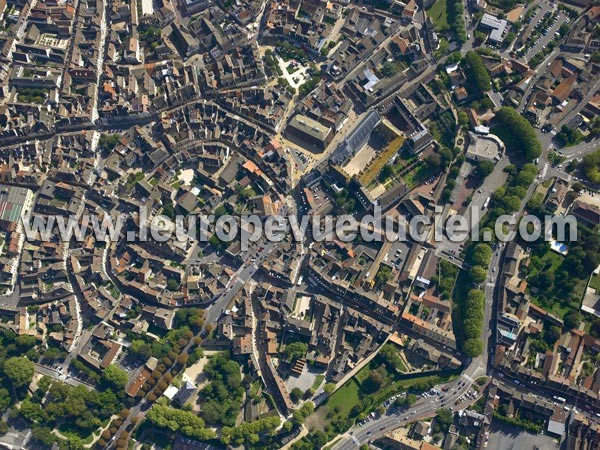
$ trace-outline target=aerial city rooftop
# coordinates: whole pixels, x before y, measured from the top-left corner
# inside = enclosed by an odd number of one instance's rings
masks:
[[[435,0],[0,0],[0,447],[14,449],[391,449],[592,450],[600,447],[600,5],[594,1]],[[279,216],[288,220],[281,239],[223,239],[218,223],[249,216],[266,225]],[[328,218],[359,221],[357,236],[348,240],[326,226]],[[377,216],[398,231],[409,225],[423,238],[394,239],[370,218]],[[445,225],[461,217],[469,238],[454,240]],[[539,239],[497,237],[517,230],[540,233]],[[313,224],[298,238],[289,225],[305,219]],[[241,235],[253,234],[255,226],[240,220]],[[559,230],[567,220],[577,237]]]

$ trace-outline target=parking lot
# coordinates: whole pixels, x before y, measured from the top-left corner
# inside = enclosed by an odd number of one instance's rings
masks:
[[[559,448],[557,442],[552,438],[542,434],[538,435],[526,432],[516,427],[500,423],[494,421],[492,423],[489,438],[488,448],[496,450],[551,450]]]
[[[525,55],[526,61],[529,61],[543,49],[553,40],[557,40],[559,37],[559,28],[565,23],[569,23],[570,19],[566,15],[561,12],[559,12],[552,21],[550,26],[541,31],[541,35],[536,39]]]
[[[391,247],[384,260],[385,262],[394,266],[398,270],[402,269],[409,251],[409,247],[406,243],[401,241],[398,241],[393,243]]]

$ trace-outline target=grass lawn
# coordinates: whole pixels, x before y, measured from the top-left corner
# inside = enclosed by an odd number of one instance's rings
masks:
[[[423,162],[414,166],[414,168],[407,173],[402,177],[404,184],[408,187],[409,191],[418,186],[421,182],[425,180],[430,176],[429,169]]]
[[[362,417],[374,410],[393,395],[413,389],[417,391],[427,390],[434,385],[451,380],[457,376],[458,372],[447,371],[440,375],[409,375],[397,373],[388,373],[381,387],[375,393],[368,393],[362,386],[372,369],[376,369],[380,365],[374,361],[373,361],[362,369],[350,380],[330,397],[327,402],[316,410],[314,414],[307,418],[305,425],[313,433],[317,430],[325,431],[329,439],[333,438],[335,434],[340,434],[346,431],[354,421]],[[362,408],[358,415],[355,406]]]
[[[590,287],[596,289],[597,292],[600,292],[600,276],[593,274],[592,275],[590,282]]]
[[[562,264],[564,257],[555,252],[551,251],[549,251],[545,253],[541,259],[544,264],[552,263],[549,269],[546,269],[553,273],[555,272],[558,267]]]
[[[404,363],[403,359],[401,357],[398,362],[398,367],[396,368],[402,372],[408,372],[408,369]]]
[[[343,416],[347,416],[350,410],[358,403],[360,387],[356,380],[353,378],[331,396],[327,403],[327,409],[332,410],[339,406],[339,414]]]
[[[370,162],[365,172],[360,175],[359,179],[364,186],[368,186],[381,171],[384,166],[390,159],[403,145],[405,139],[403,136],[399,136],[392,140],[388,145],[375,159]]]
[[[544,197],[544,195],[540,192],[535,192],[532,198],[532,201],[536,202],[543,203]]]
[[[436,0],[430,8],[426,10],[428,15],[433,21],[437,29],[439,29],[448,25],[447,18],[447,7],[446,0]]]
[[[554,315],[561,318],[573,308],[568,302],[557,298],[548,304],[543,304],[537,299],[536,294],[530,292],[533,303],[543,308]],[[551,273],[555,273],[562,263],[564,258],[563,256],[550,250],[549,250],[541,256],[541,259],[544,269],[541,270]],[[583,297],[586,281],[584,280],[577,279],[573,291],[579,298]],[[530,278],[538,273],[540,271],[531,271],[528,276]]]
[[[324,375],[320,374],[321,375],[317,375],[313,383],[312,388],[316,390],[321,384],[325,377]]]

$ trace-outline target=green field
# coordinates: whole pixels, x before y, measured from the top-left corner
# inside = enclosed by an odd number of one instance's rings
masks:
[[[574,307],[567,300],[563,300],[556,298],[549,302],[540,302],[535,293],[530,291],[529,293],[532,299],[533,303],[543,308],[550,313],[561,318]],[[540,258],[543,265],[543,270],[531,270],[528,275],[528,278],[534,277],[537,273],[542,271],[554,274],[561,265],[563,261],[564,257],[552,251],[548,250]],[[584,290],[587,280],[583,280],[577,279],[573,291],[579,298],[583,297]],[[599,281],[599,288],[600,286],[600,279]]]
[[[600,276],[593,274],[592,275],[590,282],[590,287],[596,289],[597,292],[600,293]]]
[[[436,0],[430,8],[426,10],[427,14],[432,20],[435,24],[437,29],[443,28],[448,25],[447,18],[447,7],[446,0]]]
[[[332,410],[339,408],[339,414],[346,417],[350,411],[359,401],[359,394],[360,388],[355,378],[353,378],[331,396],[327,403],[327,409]]]
[[[371,370],[381,370],[380,365],[373,360],[363,368],[337,391],[320,407],[310,416],[306,419],[305,424],[310,433],[309,437],[303,438],[304,442],[312,442],[310,438],[320,435],[324,442],[332,440],[335,436],[345,432],[357,420],[361,420],[380,406],[383,402],[394,394],[411,390],[418,392],[428,390],[434,385],[451,380],[457,376],[458,371],[446,371],[438,375],[404,374],[387,372],[384,380],[379,389],[374,392],[369,393],[368,388],[365,384]]]

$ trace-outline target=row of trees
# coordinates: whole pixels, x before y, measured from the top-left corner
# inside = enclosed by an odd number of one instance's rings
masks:
[[[147,413],[146,418],[154,425],[161,428],[167,429],[172,432],[179,432],[188,437],[201,440],[215,439],[215,434],[212,430],[205,428],[205,421],[192,412],[173,408],[156,404]]]
[[[465,43],[467,40],[467,34],[465,26],[464,13],[465,6],[462,0],[447,0],[447,12],[448,22],[452,30],[455,34],[458,42],[461,44]]]
[[[514,166],[509,166],[506,171],[510,173],[508,184],[500,188],[493,194],[489,211],[485,218],[484,225],[493,223],[500,215],[513,213],[520,209],[521,201],[526,195],[527,189],[535,177],[537,170],[533,164],[526,164],[520,171]],[[475,288],[469,290],[464,299],[458,299],[460,303],[460,328],[462,335],[462,351],[469,356],[476,357],[482,353],[484,344],[481,338],[483,324],[485,303],[485,295],[481,289]],[[492,254],[492,249],[487,243],[480,243],[470,247],[467,256],[467,261],[471,267],[468,273],[468,281],[475,285],[485,282]],[[493,236],[492,230],[485,226],[480,233],[489,232]]]
[[[511,107],[502,107],[497,112],[495,118],[497,125],[494,130],[497,135],[502,139],[509,151],[529,162],[540,156],[541,152],[541,145],[537,138],[534,129],[527,119],[521,115],[518,111]]]
[[[458,267],[450,262],[440,258],[438,272],[439,275],[434,276],[431,281],[435,283],[437,287],[437,293],[439,298],[447,300],[450,300],[458,272]]]
[[[519,170],[515,165],[509,165],[504,169],[510,174],[507,183],[496,190],[492,196],[488,212],[485,218],[485,225],[491,228],[482,228],[481,232],[488,231],[492,232],[493,223],[499,216],[516,212],[520,209],[522,200],[526,197],[527,191],[530,185],[534,180],[537,173],[537,167],[532,164],[526,164]]]
[[[480,355],[483,350],[483,342],[481,339],[483,325],[485,302],[485,297],[484,293],[481,289],[475,288],[470,290],[460,306],[460,312],[463,337],[462,346],[464,353],[472,357]],[[488,244],[480,243],[470,247],[467,259],[471,267],[469,271],[469,279],[474,285],[478,285],[484,282],[487,277],[487,269],[491,261],[492,249]]]
[[[463,60],[463,64],[467,74],[467,78],[472,79],[478,90],[482,93],[490,90],[492,86],[491,83],[491,78],[486,68],[480,55],[473,51],[468,51]]]

